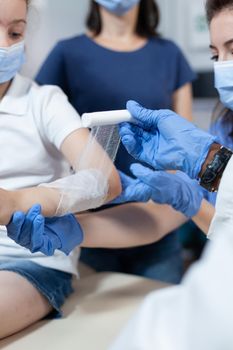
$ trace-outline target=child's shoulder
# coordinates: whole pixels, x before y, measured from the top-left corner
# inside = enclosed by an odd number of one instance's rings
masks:
[[[34,81],[29,79],[30,85],[29,93],[31,94],[32,98],[32,100],[36,103],[42,103],[42,104],[51,102],[55,99],[67,99],[67,97],[64,93],[61,88],[55,85],[40,85]]]
[[[19,74],[16,74],[18,75],[14,78],[13,83],[18,92],[17,96],[19,94],[24,96],[34,94],[36,98],[37,102],[39,98],[51,97],[51,95],[55,95],[57,94],[64,95],[64,93],[60,87],[53,85],[40,85],[30,78],[24,76]]]
[[[55,111],[68,103],[68,99],[60,87],[53,85],[43,85],[41,86],[31,79],[21,75],[17,74],[13,82],[14,86],[17,90],[17,93],[14,93],[14,96],[20,99],[26,103],[27,107],[28,113],[32,114],[36,119],[46,115],[46,111],[50,110],[51,112]]]

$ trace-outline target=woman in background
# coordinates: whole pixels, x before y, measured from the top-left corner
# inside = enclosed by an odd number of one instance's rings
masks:
[[[159,20],[159,10],[154,0],[109,1],[101,0],[92,1],[87,20],[87,33],[73,38],[59,42],[52,51],[43,65],[37,77],[37,81],[41,84],[51,84],[60,86],[67,95],[71,103],[79,113],[109,110],[125,109],[126,100],[133,99],[152,109],[170,108],[191,121],[192,115],[192,103],[191,82],[195,77],[183,55],[177,46],[172,42],[161,38],[157,31]],[[181,249],[176,231],[155,243],[139,248],[113,250],[105,249],[83,249],[81,259],[98,271],[117,271],[140,275],[173,283],[179,283],[182,273]],[[129,168],[133,160],[121,145],[116,158],[116,165],[118,169],[129,175]],[[124,216],[127,210],[127,205],[123,205]],[[164,212],[164,221],[168,220],[165,212]],[[152,204],[148,203],[148,212]]]

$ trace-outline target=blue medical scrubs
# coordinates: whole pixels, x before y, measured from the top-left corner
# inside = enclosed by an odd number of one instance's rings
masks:
[[[126,52],[119,52],[102,47],[84,34],[58,43],[49,55],[42,67],[36,79],[39,84],[52,84],[60,86],[67,95],[71,103],[79,113],[111,110],[124,109],[128,100],[133,99],[150,109],[172,108],[172,96],[174,92],[185,84],[191,82],[195,76],[180,50],[173,42],[158,38],[152,38],[148,40],[144,47],[134,51]],[[117,271],[136,274],[173,283],[179,282],[182,272],[181,249],[177,233],[173,232],[159,242],[142,247],[129,249],[83,249],[81,259],[99,271]],[[121,144],[115,163],[117,168],[129,174],[129,166],[135,161],[126,151]]]

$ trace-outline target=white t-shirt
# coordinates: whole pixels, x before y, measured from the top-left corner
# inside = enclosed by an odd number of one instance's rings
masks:
[[[64,139],[72,132],[82,127],[81,120],[75,109],[69,103],[65,95],[60,88],[53,86],[45,86],[41,87],[27,78],[17,75],[14,79],[7,93],[0,102],[0,187],[11,190],[35,186],[44,183],[50,182],[56,179],[70,174],[70,166],[59,150]],[[44,266],[71,273],[77,274],[77,262],[79,253],[79,249],[74,250],[68,257],[58,250],[53,257],[46,257],[41,253],[31,254],[30,251],[18,245],[6,236],[6,227],[0,226],[0,260],[13,259],[27,259]]]

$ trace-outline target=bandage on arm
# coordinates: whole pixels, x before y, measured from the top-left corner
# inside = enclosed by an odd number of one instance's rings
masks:
[[[73,167],[75,173],[65,178],[60,179],[49,184],[43,184],[38,187],[27,188],[14,191],[1,190],[2,207],[0,205],[0,220],[2,225],[8,224],[13,213],[18,210],[26,212],[36,203],[42,204],[42,214],[46,216],[63,215],[69,212],[81,212],[91,208],[100,207],[105,201],[107,202],[115,198],[121,192],[121,188],[119,176],[113,164],[117,151],[119,143],[119,137],[117,128],[112,126],[104,126],[106,127],[93,128],[91,134],[85,129],[77,129],[66,138],[61,146],[61,150],[64,156]]]
[[[99,207],[104,204],[108,197],[109,183],[109,178],[114,168],[113,162],[117,152],[120,140],[117,127],[113,126],[106,126],[102,127],[94,127],[91,131],[90,135],[85,147],[82,151],[81,156],[77,155],[77,160],[73,166],[75,173],[71,175],[47,184],[43,184],[40,186],[56,189],[60,194],[60,201],[55,215],[60,216],[64,215],[69,212],[76,213]]]

